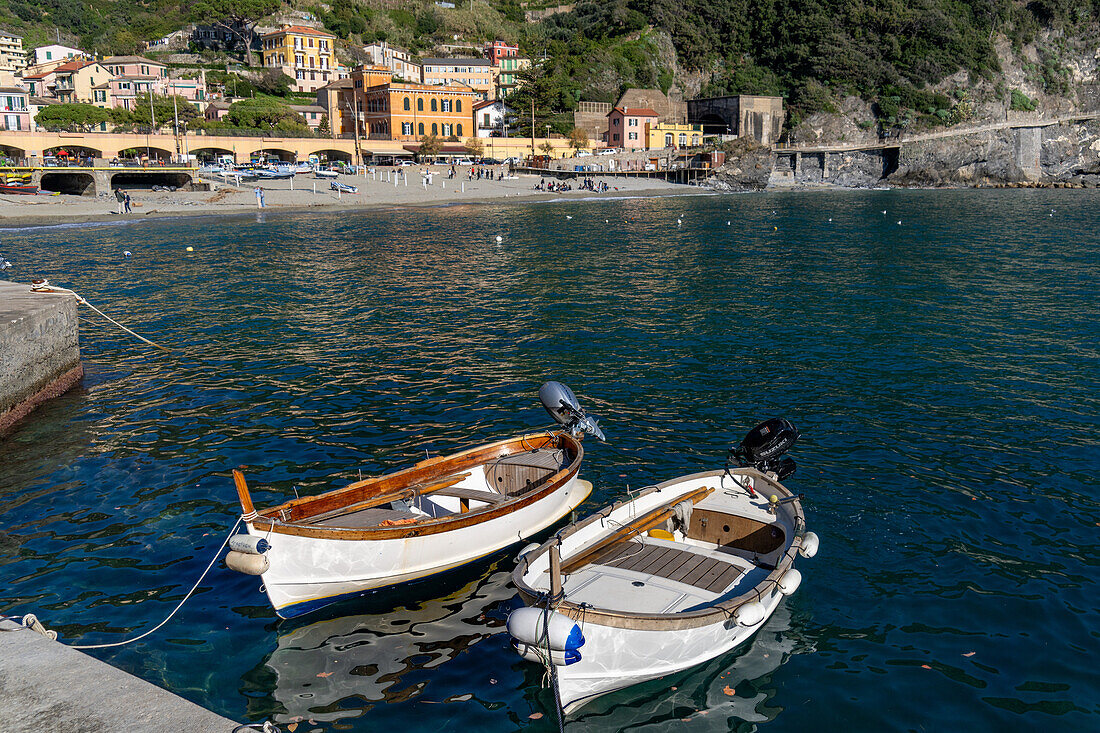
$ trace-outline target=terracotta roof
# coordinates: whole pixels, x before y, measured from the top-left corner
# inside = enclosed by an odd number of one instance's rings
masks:
[[[648,108],[623,108],[617,107],[612,110],[628,116],[647,117],[659,117],[658,113],[652,109]]]
[[[0,87],[0,93],[17,94],[26,94],[27,90],[20,87]]]
[[[319,89],[328,89],[353,88],[353,80],[349,78],[335,80]]]
[[[44,78],[54,73],[54,71],[50,71],[41,73],[26,75],[22,77],[25,79],[39,79]]]
[[[94,61],[84,60],[76,60],[58,66],[54,71],[56,73],[60,73],[76,71],[99,62]]]
[[[335,35],[318,29],[303,26],[293,25],[291,26],[285,26],[278,30],[265,34],[265,36],[278,35],[288,33],[292,33],[300,35],[305,35],[322,36],[335,38]]]

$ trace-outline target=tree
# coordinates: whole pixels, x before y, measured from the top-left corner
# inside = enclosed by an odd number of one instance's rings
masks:
[[[320,120],[318,128],[318,132],[323,135],[329,135],[331,132],[331,130],[327,114],[323,114]]]
[[[470,137],[465,141],[464,146],[467,152],[476,157],[481,157],[484,153],[484,144],[480,138],[474,137]]]
[[[255,84],[255,88],[260,91],[274,96],[285,97],[289,95],[291,91],[291,87],[294,82],[293,79],[278,69],[266,69],[262,74],[260,78]]]
[[[90,104],[80,103],[51,105],[45,106],[35,117],[35,122],[49,129],[62,129],[76,131],[88,131],[94,126],[113,121],[110,111]]]
[[[190,11],[191,19],[198,22],[208,23],[224,29],[240,39],[244,48],[244,59],[247,65],[252,65],[251,46],[256,36],[255,29],[258,22],[263,18],[275,12],[280,6],[280,0],[197,0],[191,4]]]
[[[569,133],[568,138],[570,147],[576,150],[588,149],[589,145],[589,141],[586,132],[580,128],[574,127]]]
[[[435,134],[429,134],[421,137],[419,141],[420,145],[419,154],[426,157],[438,155],[442,147],[442,142]]]
[[[232,125],[240,128],[294,130],[306,126],[305,119],[281,102],[269,99],[247,99],[231,104],[224,119]]]
[[[128,111],[121,108],[112,109],[113,116],[117,124],[141,125],[148,126],[155,120],[157,128],[172,127],[178,115],[180,123],[185,123],[201,116],[198,109],[182,96],[176,95],[174,105],[172,96],[166,96],[152,95],[152,103],[154,120],[150,119],[150,95],[146,93],[136,96],[133,109]]]
[[[546,155],[551,155],[554,149],[552,145],[548,141],[542,143],[538,148]]]

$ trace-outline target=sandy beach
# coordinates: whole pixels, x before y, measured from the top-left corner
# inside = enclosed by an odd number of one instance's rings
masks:
[[[132,199],[132,213],[117,214],[118,204],[113,194],[100,194],[96,196],[34,196],[0,195],[0,228],[5,229],[111,220],[142,220],[155,217],[222,215],[237,214],[257,210],[256,186],[263,188],[265,212],[291,212],[317,209],[346,210],[382,206],[410,206],[489,202],[516,199],[581,199],[590,197],[661,196],[704,193],[701,189],[654,179],[596,177],[596,181],[606,181],[609,191],[602,193],[576,189],[582,179],[568,181],[574,190],[566,192],[548,192],[534,190],[541,177],[534,175],[516,175],[500,180],[468,180],[466,173],[470,168],[460,167],[454,179],[447,180],[448,166],[411,166],[403,168],[379,167],[362,175],[341,175],[338,181],[359,188],[356,194],[339,193],[330,189],[330,180],[300,174],[292,180],[271,180],[258,183],[242,181],[240,187],[204,178],[213,188],[209,191],[157,192],[141,188],[128,189]],[[430,185],[426,183],[425,171],[432,172]]]

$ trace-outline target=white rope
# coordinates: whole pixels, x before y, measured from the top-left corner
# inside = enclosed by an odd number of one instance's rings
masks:
[[[171,613],[160,623],[148,631],[136,637],[124,641],[97,645],[69,645],[75,649],[93,649],[115,647],[131,643],[139,640],[148,636],[162,627],[178,612],[199,586],[215,563],[233,535],[242,520],[239,516],[232,528],[204,571],[195,583]]]
[[[85,299],[73,290],[52,285],[45,279],[33,280],[31,290],[35,292],[58,293],[67,293],[73,295],[79,304],[86,305],[93,311],[101,316],[106,320],[139,340],[164,351],[168,351],[167,347],[161,346],[138,334],[122,324],[108,316]]]

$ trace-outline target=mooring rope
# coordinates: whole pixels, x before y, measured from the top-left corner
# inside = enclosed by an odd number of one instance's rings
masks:
[[[45,279],[37,279],[32,281],[31,290],[35,292],[54,293],[67,293],[73,295],[78,303],[87,306],[106,320],[139,340],[164,351],[168,351],[167,347],[162,346],[140,335],[107,315],[93,305],[82,296],[70,289],[52,285]]]
[[[239,516],[232,528],[204,571],[184,597],[167,617],[153,628],[138,636],[124,641],[97,645],[68,645],[73,649],[95,649],[122,646],[139,640],[148,636],[162,627],[178,612],[199,586],[216,562],[234,534],[242,520]]]

